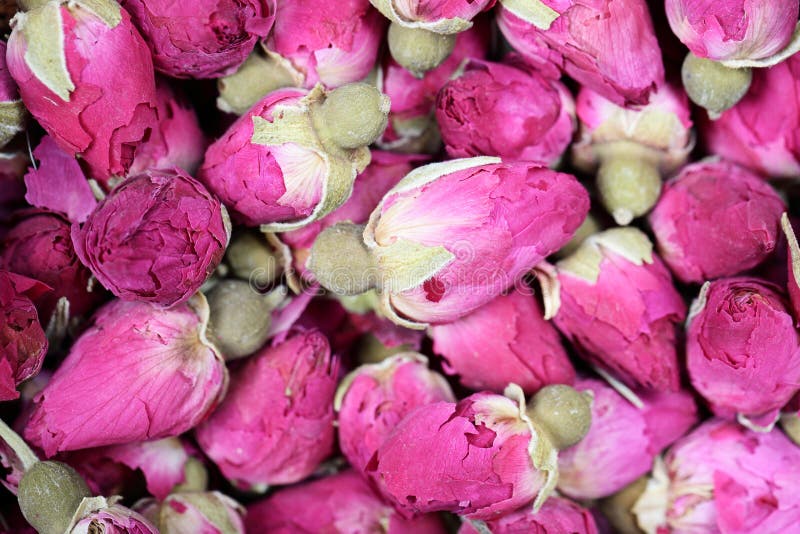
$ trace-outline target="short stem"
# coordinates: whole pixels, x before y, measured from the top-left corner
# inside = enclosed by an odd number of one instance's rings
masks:
[[[577,443],[588,433],[591,423],[591,396],[566,385],[549,385],[538,391],[528,403],[526,412],[535,425],[544,431],[554,447],[560,450],[567,448]]]
[[[338,295],[358,295],[376,287],[378,278],[378,270],[373,256],[363,242],[363,226],[350,223],[339,223],[326,229],[318,235],[312,248],[308,266],[319,283],[328,290]]]
[[[619,225],[627,225],[635,218],[645,214],[652,208],[659,198],[661,187],[661,177],[655,162],[639,153],[635,152],[631,154],[619,153],[611,154],[603,159],[597,174],[597,184],[601,199],[606,209]]]
[[[425,29],[415,28],[409,28],[394,22],[390,26],[388,32],[388,43],[390,52],[394,60],[417,77],[422,77],[424,73],[437,67],[449,57],[455,46],[456,34],[440,34]]]
[[[716,118],[724,111],[732,107],[748,92],[752,79],[752,71],[748,68],[730,68],[711,60],[697,57],[690,52],[686,57],[682,66],[682,81],[688,96],[694,103],[706,109],[712,119]]]

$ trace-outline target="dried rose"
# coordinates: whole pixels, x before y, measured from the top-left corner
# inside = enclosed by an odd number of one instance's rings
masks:
[[[245,508],[231,498],[217,491],[210,492],[185,492],[173,493],[162,500],[148,499],[138,502],[135,506],[136,510],[151,521],[162,534],[245,534],[244,518]]]
[[[97,506],[90,506],[83,510],[78,510],[84,514],[68,532],[72,534],[117,533],[124,534],[159,534],[159,529],[144,517],[138,513],[119,504],[111,504],[105,507]],[[98,500],[107,501],[102,498],[84,500],[94,502]]]
[[[493,534],[518,534],[526,532],[540,534],[598,534],[598,527],[590,511],[567,499],[560,497],[552,497],[547,500],[539,511],[535,513],[529,508],[523,508],[497,519],[486,521],[485,526]],[[481,534],[479,530],[468,521],[463,523],[457,534]]]

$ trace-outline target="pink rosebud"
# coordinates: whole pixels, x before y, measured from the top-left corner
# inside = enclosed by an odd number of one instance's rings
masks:
[[[776,247],[781,213],[786,209],[784,203],[775,191],[759,177],[740,167],[724,161],[697,162],[684,167],[678,175],[667,183],[659,201],[648,219],[657,241],[659,254],[677,277],[684,282],[699,282],[737,274],[752,268],[764,261]]]
[[[575,499],[595,499],[608,497],[651,470],[654,459],[661,451],[684,434],[697,422],[697,410],[691,394],[685,391],[641,394],[637,399],[642,403],[638,408],[603,381],[592,379],[582,379],[574,386],[581,391],[590,391],[593,395],[592,408],[592,424],[586,437],[577,444],[559,453],[559,491]]]
[[[332,451],[334,435],[333,397],[335,392],[339,359],[331,356],[328,342],[322,334],[313,330],[293,335],[278,345],[265,348],[246,360],[232,372],[230,391],[223,402],[207,421],[196,429],[198,444],[231,482],[241,489],[263,492],[267,485],[294,483],[310,475]]]
[[[550,497],[536,514],[530,508],[524,507],[501,518],[487,521],[486,526],[492,534],[518,534],[525,533],[548,534],[597,534],[598,530],[595,520],[590,511],[567,499],[559,497]],[[480,534],[479,530],[474,527],[470,522],[466,521],[462,524],[457,534]]]
[[[338,412],[338,434],[341,451],[358,473],[363,472],[374,453],[400,421],[416,407],[438,401],[454,402],[455,398],[446,380],[439,374],[428,369],[427,360],[418,353],[407,352],[392,356],[380,363],[363,365],[344,378],[337,393],[335,407]]]
[[[18,85],[25,106],[65,152],[80,156],[89,168],[92,177],[107,185],[112,175],[125,175],[132,162],[138,145],[147,138],[157,121],[155,84],[151,54],[126,12],[116,2],[105,0],[88,2],[59,0],[17,15],[8,46],[8,68]]]
[[[676,390],[679,385],[679,370],[676,352],[676,326],[683,321],[686,311],[684,302],[672,283],[670,274],[663,262],[653,252],[652,245],[645,234],[635,228],[627,227],[608,230],[587,238],[577,251],[557,264],[558,297],[560,305],[554,315],[554,323],[583,356],[629,386],[660,390]]]
[[[6,63],[6,52],[7,46],[5,41],[0,41],[0,148],[7,144],[13,137],[23,129],[25,124],[26,112],[21,100],[19,94],[16,84],[9,72]]]
[[[39,371],[48,348],[48,343],[38,317],[37,311],[32,301],[40,297],[50,289],[39,281],[5,271],[0,271],[0,402],[18,398],[17,386],[22,382],[36,375]]]
[[[516,383],[529,395],[549,384],[572,384],[575,379],[575,371],[561,343],[558,333],[551,323],[544,320],[542,310],[535,297],[527,293],[513,291],[509,294],[499,296],[465,317],[450,323],[429,327],[429,334],[433,341],[433,351],[443,357],[443,367],[446,373],[456,375],[464,386],[477,391],[486,389],[501,393],[509,383]]]
[[[575,128],[575,111],[573,97],[562,83],[545,77],[524,65],[502,64],[472,59],[466,66],[463,74],[445,84],[437,96],[436,117],[447,152],[452,157],[465,157],[486,155],[534,161],[550,166],[557,164],[570,142]]]
[[[36,404],[25,432],[25,437],[51,457],[56,452],[175,436],[188,430],[204,419],[219,401],[227,386],[227,374],[222,357],[205,338],[208,310],[205,299],[199,294],[186,303],[166,310],[145,303],[114,300],[95,313],[92,325],[79,337],[47,386],[35,399]]]
[[[577,81],[615,103],[626,106],[647,104],[651,93],[664,83],[664,71],[659,48],[646,0],[600,0],[593,3],[550,0],[537,1],[539,9],[519,9],[524,2],[501,1],[502,7],[498,16],[499,28],[513,48],[533,64],[557,75],[558,71],[563,71]]]
[[[388,18],[394,22],[415,27],[424,28],[437,33],[449,34],[463,31],[471,27],[471,20],[481,12],[490,9],[495,4],[496,0],[439,0],[435,1],[419,0],[369,0],[372,4]]]
[[[230,226],[224,206],[197,181],[178,168],[162,171],[151,171],[126,179],[103,200],[82,226],[73,225],[72,240],[79,258],[106,288],[122,299],[148,302],[163,306],[170,306],[187,301],[200,287],[221,261],[230,236]]]
[[[182,492],[169,495],[160,502],[153,499],[141,501],[134,506],[139,512],[157,526],[159,532],[171,534],[245,534],[245,527],[243,517],[245,511],[244,507],[231,498],[217,491],[211,492]]]
[[[202,0],[184,4],[176,4],[170,0],[122,0],[121,4],[130,14],[136,25],[146,38],[151,50],[156,69],[172,77],[185,78],[214,78],[231,73],[246,59],[259,37],[265,37],[272,27],[275,16],[275,0],[239,0],[235,2],[220,0]]]
[[[78,510],[83,512],[83,516],[68,530],[69,534],[93,534],[97,532],[112,534],[159,534],[160,530],[139,513],[118,504],[112,504],[92,510],[93,506],[87,505],[90,509]],[[92,499],[85,499],[83,503],[95,501]]]
[[[705,283],[698,298],[693,305],[687,327],[687,365],[691,381],[695,388],[708,402],[716,415],[727,418],[738,414],[740,419],[751,420],[758,426],[768,426],[775,422],[780,408],[800,389],[800,336],[794,327],[794,320],[787,308],[787,303],[777,286],[752,278],[731,278]]]
[[[390,506],[382,501],[356,472],[349,470],[337,474],[288,488],[279,490],[265,499],[248,506],[245,518],[247,531],[275,534],[294,534],[300,532],[323,532],[333,534],[344,534],[378,532],[389,534],[444,534],[446,530],[436,515],[425,515],[406,520]]]

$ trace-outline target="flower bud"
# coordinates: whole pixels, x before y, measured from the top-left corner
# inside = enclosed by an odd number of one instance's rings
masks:
[[[750,68],[733,69],[711,60],[695,56],[690,52],[686,57],[682,65],[681,73],[683,85],[689,98],[697,105],[706,109],[712,119],[717,119],[722,112],[732,107],[747,93],[752,81],[752,72]]]
[[[547,500],[539,511],[534,513],[530,508],[524,507],[516,511],[497,519],[487,520],[485,524],[491,534],[514,534],[526,532],[534,532],[538,534],[598,534],[598,527],[590,511],[567,499],[559,497],[552,497]],[[469,521],[464,521],[457,534],[481,534],[479,530]]]
[[[238,278],[253,283],[257,289],[263,289],[268,287],[278,279],[281,273],[278,254],[270,245],[262,234],[249,232],[234,235],[225,253],[225,260],[230,268],[233,275]]]
[[[330,92],[320,106],[315,110],[318,123],[317,127],[322,129],[320,135],[340,147],[352,150],[369,145],[377,139],[386,127],[390,103],[389,99],[372,86],[365,83],[356,83],[342,86]]]
[[[18,133],[24,129],[27,113],[24,106],[21,101],[15,81],[11,76],[6,65],[6,44],[4,41],[0,43],[0,148],[5,145]]]
[[[21,510],[27,521],[41,534],[62,534],[67,531],[82,500],[92,496],[86,483],[74,469],[64,463],[49,461],[39,461],[26,470],[19,484],[17,496]]]
[[[115,503],[116,499],[93,498],[82,501],[83,515],[69,531],[69,534],[94,534],[95,532],[108,533],[159,534],[159,530],[144,517],[132,510]],[[89,505],[96,502],[94,506]]]
[[[245,511],[241,505],[229,497],[217,491],[211,492],[189,492],[175,493],[168,496],[161,502],[154,500],[147,500],[137,503],[136,508],[156,526],[162,534],[201,533],[238,534],[245,534],[245,528],[243,518]]]
[[[420,78],[427,72],[441,65],[452,52],[455,46],[456,35],[450,34],[441,34],[422,28],[408,27],[393,22],[389,28],[387,38],[390,52],[394,60],[413,75]]]

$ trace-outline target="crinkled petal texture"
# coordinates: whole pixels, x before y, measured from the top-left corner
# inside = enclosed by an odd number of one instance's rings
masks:
[[[480,61],[471,61],[462,75],[444,85],[437,96],[436,117],[447,152],[452,157],[466,157],[484,155],[541,162],[547,166],[556,164],[572,139],[575,126],[574,103],[568,90],[560,82],[546,78],[534,70],[519,66]]]
[[[762,59],[781,51],[790,41],[796,25],[800,8],[799,2],[779,0],[666,0],[665,7],[671,29],[677,36],[696,56],[718,61],[742,59]]]
[[[249,505],[245,519],[248,532],[262,532],[266,534],[314,534],[322,532],[333,534],[342,534],[384,532],[388,534],[444,534],[446,530],[436,515],[425,515],[406,520],[376,495],[365,480],[351,469],[336,474],[299,485],[277,491],[265,499]]]
[[[56,452],[175,436],[192,428],[207,416],[223,395],[227,382],[227,374],[222,357],[204,337],[208,312],[206,302],[200,295],[187,303],[165,310],[146,303],[115,300],[98,310],[91,325],[78,339],[43,391],[36,396],[34,409],[25,431],[25,438],[43,450],[48,457]]]
[[[272,27],[275,17],[275,0],[194,0],[190,2],[175,2],[171,0],[122,0],[121,4],[131,15],[136,25],[146,38],[152,52],[155,67],[169,76],[181,78],[215,78],[230,74],[245,60],[259,38],[267,35]]]
[[[764,175],[777,178],[791,178],[800,174],[800,54],[796,54],[769,69],[754,69],[752,82],[747,94],[733,107],[725,111],[716,121],[707,120],[703,123],[702,136],[708,150],[729,160],[738,163]]]
[[[559,497],[550,497],[544,504],[538,512],[534,513],[532,507],[524,507],[498,519],[486,521],[486,525],[492,534],[520,534],[525,533],[548,534],[598,534],[598,528],[594,518],[589,510],[568,499]],[[469,522],[463,522],[457,534],[480,534],[478,530]]]
[[[757,266],[775,250],[780,230],[780,218],[786,207],[783,201],[773,189],[758,176],[739,166],[723,161],[696,162],[683,168],[679,174],[665,185],[658,202],[649,217],[650,225],[656,237],[659,253],[676,277],[685,282],[701,282],[721,277],[735,275]]]
[[[401,315],[420,322],[443,323],[458,319],[488,302],[519,281],[533,267],[568,241],[588,214],[589,200],[585,188],[571,175],[552,171],[530,162],[505,162],[474,165],[468,168],[444,173],[419,186],[406,188],[403,181],[386,195],[371,217],[367,230],[374,239],[373,251],[392,261],[402,262],[404,258],[392,256],[392,247],[397,241],[446,252],[453,258],[416,286],[389,294],[391,305]],[[426,274],[425,264],[414,267],[420,278]],[[433,165],[417,170],[435,174]]]
[[[331,356],[328,340],[316,330],[295,334],[277,346],[264,348],[232,371],[231,387],[224,401],[208,420],[196,429],[196,436],[201,448],[216,464],[227,478],[240,489],[263,490],[267,485],[294,483],[310,475],[332,451],[334,435],[333,397],[335,392],[338,359]]]
[[[723,417],[731,417],[738,413],[751,417],[777,412],[800,388],[800,336],[794,327],[794,319],[789,311],[786,299],[777,286],[752,278],[733,278],[715,281],[702,291],[699,304],[703,307],[692,316],[687,329],[687,365],[692,384],[709,403],[716,414]]]
[[[572,384],[575,379],[575,371],[561,343],[558,333],[551,323],[545,320],[539,303],[530,292],[513,291],[508,294],[499,296],[470,314],[453,322],[429,327],[429,335],[433,341],[433,351],[443,357],[443,367],[446,373],[458,376],[460,384],[477,391],[488,390],[502,393],[509,383],[516,383],[529,395],[549,384]]]
[[[408,513],[447,511],[458,513],[472,519],[489,519],[511,512],[533,501],[545,484],[545,474],[534,467],[529,451],[532,436],[529,424],[520,418],[520,408],[510,399],[490,393],[477,393],[457,403],[439,402],[418,407],[406,416],[380,447],[366,469],[379,488],[400,509]]]
[[[75,524],[68,534],[92,534],[99,532],[106,534],[159,534],[159,530],[144,517],[136,512],[118,504],[113,504],[108,507],[93,511],[82,518]]]
[[[152,170],[125,180],[102,201],[82,226],[73,225],[72,238],[78,256],[104,286],[123,300],[136,300],[168,307],[187,301],[200,287],[221,261],[229,239],[229,224],[224,207],[197,181],[179,169],[160,171]]]
[[[500,30],[512,46],[533,64],[550,72],[562,71],[579,82],[619,105],[625,106],[647,104],[650,94],[664,83],[664,70],[661,55],[646,0],[543,0],[545,4],[560,14],[548,30],[541,30],[505,9],[500,10],[498,20]]]
[[[38,281],[6,271],[0,271],[0,401],[15,399],[19,397],[16,387],[22,382],[36,375],[39,371],[48,348],[48,343],[32,299],[36,299],[50,290],[47,286]]]
[[[439,374],[428,369],[426,360],[415,353],[403,353],[389,358],[380,363],[364,365],[355,370],[340,387],[344,388],[341,403],[338,409],[338,434],[341,451],[356,471],[361,473],[379,447],[401,420],[416,407],[440,401],[454,402],[455,398],[446,380]]]
[[[64,65],[74,88],[63,98],[36,76],[42,65],[28,65],[26,54],[30,46],[29,39],[42,39],[38,34],[29,37],[24,28],[29,14],[22,14],[9,40],[7,57],[9,70],[17,83],[25,106],[65,152],[80,156],[94,178],[106,185],[113,175],[124,176],[130,167],[139,144],[146,140],[157,122],[155,80],[150,51],[125,10],[120,10],[121,20],[113,28],[78,2],[65,2],[56,7],[47,8],[55,10],[54,27],[47,30],[55,42],[46,44],[55,48],[59,36],[63,36],[63,50],[61,55],[49,49],[43,60],[53,65]]]
[[[696,429],[673,446],[665,458],[669,482],[666,521],[670,531],[679,534],[718,532],[735,534],[792,532],[796,527],[800,511],[800,449],[778,430],[765,433],[753,432],[733,423],[712,419]]]
[[[697,410],[691,394],[687,391],[641,394],[643,408],[637,408],[603,381],[592,379],[582,379],[575,385],[578,390],[592,392],[592,423],[588,434],[577,444],[559,453],[559,491],[575,499],[595,499],[610,496],[652,469],[654,459],[662,450],[689,430],[697,421]]]
[[[481,12],[489,9],[495,4],[496,0],[389,0],[402,21],[432,23],[445,20],[460,19],[470,21]]]

